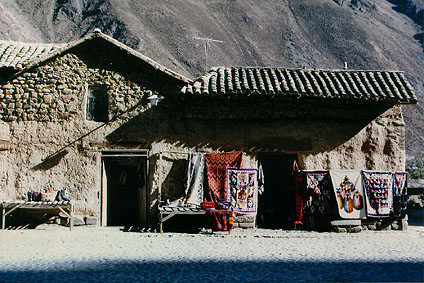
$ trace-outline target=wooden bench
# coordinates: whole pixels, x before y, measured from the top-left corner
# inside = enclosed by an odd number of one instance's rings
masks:
[[[69,201],[48,201],[50,202],[44,201],[13,201],[11,202],[2,202],[1,205],[2,225],[2,229],[5,229],[5,224],[6,216],[11,214],[13,212],[18,209],[24,209],[43,210],[54,211],[58,213],[63,212],[69,220],[70,231],[73,227],[73,204]]]
[[[163,233],[163,223],[174,216],[179,214],[188,215],[203,215],[207,213],[207,211],[202,209],[203,208],[182,207],[177,207],[161,206],[160,208],[159,206],[160,222],[160,233]]]

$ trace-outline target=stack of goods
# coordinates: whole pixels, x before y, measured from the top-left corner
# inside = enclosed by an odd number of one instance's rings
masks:
[[[27,197],[28,201],[41,201],[45,202],[58,201],[70,201],[70,196],[69,192],[65,189],[63,189],[59,191],[53,190],[45,190],[42,192],[28,191],[27,193]]]

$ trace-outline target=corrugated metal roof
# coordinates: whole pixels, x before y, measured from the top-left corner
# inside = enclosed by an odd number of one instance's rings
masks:
[[[8,41],[0,40],[0,67],[9,67],[13,68],[17,70],[21,70],[27,65],[32,62],[45,56],[55,50],[64,46],[64,44],[51,44],[29,43],[25,43],[12,41]]]
[[[219,67],[198,78],[195,82],[184,87],[181,91],[186,94],[205,95],[230,96],[257,94],[292,97],[310,97],[330,99],[339,99],[377,101],[384,101],[398,103],[417,103],[417,98],[412,87],[406,78],[403,72],[395,71],[373,71],[351,70],[332,70],[298,69],[251,67],[233,67],[229,68]]]

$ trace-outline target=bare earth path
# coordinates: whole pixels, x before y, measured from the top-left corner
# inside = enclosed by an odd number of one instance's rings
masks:
[[[117,228],[77,227],[71,232],[62,228],[35,230],[0,231],[0,282],[19,281],[31,282],[50,281],[102,281],[121,282],[125,281],[166,282],[271,282],[294,281],[407,281],[422,282],[424,278],[424,226],[412,226],[407,232],[393,231],[364,231],[360,233],[327,233],[265,230],[235,231],[230,235],[226,234],[185,234],[167,233],[163,234],[149,233],[123,232]]]

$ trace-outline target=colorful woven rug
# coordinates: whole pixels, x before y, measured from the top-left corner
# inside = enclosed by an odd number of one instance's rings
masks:
[[[257,194],[258,188],[257,173],[257,169],[243,169],[227,168],[227,201],[231,203],[233,210],[237,212],[255,212],[257,207]]]
[[[330,170],[330,174],[334,192],[336,197],[338,210],[340,217],[344,219],[362,219],[366,218],[366,214],[364,200],[364,193],[361,180],[361,171],[343,170]]]
[[[386,217],[393,213],[393,178],[392,173],[386,172],[377,172],[363,171],[363,185],[366,193],[367,201],[367,215],[374,217]]]
[[[395,172],[397,173],[393,173],[393,200],[394,214],[401,217],[404,217],[406,213],[407,207],[408,198],[407,183],[407,173],[403,172]]]
[[[303,209],[304,213],[312,215],[321,214],[330,214],[331,189],[330,176],[328,171],[307,171],[306,174],[306,193],[307,201],[305,201]]]
[[[234,152],[232,153],[210,153],[206,154],[206,163],[208,186],[208,190],[207,194],[210,201],[216,202],[226,200],[226,174],[227,168],[240,168],[242,160],[243,152]]]

